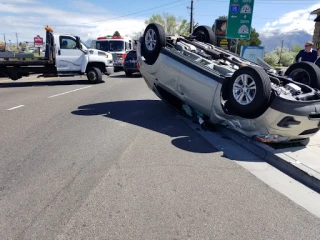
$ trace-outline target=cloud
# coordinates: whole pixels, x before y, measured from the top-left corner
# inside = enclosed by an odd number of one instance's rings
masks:
[[[0,23],[1,29],[0,34],[5,33],[7,39],[15,40],[15,33],[18,33],[19,41],[32,41],[34,36],[39,35],[44,37],[45,32],[44,28],[47,24],[52,27],[55,33],[69,33],[77,35],[85,39],[89,36],[94,38],[98,36],[112,34],[116,31],[118,31],[123,35],[133,34],[135,32],[141,31],[145,26],[144,19],[131,17],[131,18],[120,17],[110,13],[107,9],[101,8],[98,9],[88,1],[80,0],[69,1],[70,6],[71,10],[58,9],[49,5],[48,2],[44,5],[43,1],[31,0],[12,0],[4,1],[0,0]]]
[[[295,11],[289,12],[285,14],[281,17],[272,23],[271,27],[269,22],[264,25],[263,31],[268,31],[277,29],[281,29],[282,32],[293,32],[299,30],[303,30],[307,32],[312,35],[313,35],[314,31],[314,21],[315,15],[314,17],[310,16],[310,13],[314,10],[320,8],[320,4],[314,4],[308,8]]]

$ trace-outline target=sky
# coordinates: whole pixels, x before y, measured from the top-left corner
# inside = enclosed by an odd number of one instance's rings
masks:
[[[190,6],[191,0],[164,0],[160,1],[150,0],[61,0],[0,0],[0,41],[2,41],[5,33],[7,41],[16,42],[16,32],[18,37],[18,41],[33,41],[33,37],[37,35],[44,37],[45,33],[44,27],[48,25],[53,28],[55,33],[61,33],[78,35],[84,40],[91,38],[112,34],[117,30],[123,36],[132,34],[143,31],[145,27],[144,21],[149,18],[154,14],[161,14],[165,12],[172,14],[181,19],[190,19]],[[280,29],[284,32],[293,32],[299,30],[304,30],[313,35],[315,15],[310,15],[311,11],[320,8],[319,0],[315,1],[311,0],[255,0],[254,4],[252,25],[258,32],[267,31],[274,29]],[[229,0],[194,0],[194,21],[202,25],[212,25],[217,17],[228,14]]]

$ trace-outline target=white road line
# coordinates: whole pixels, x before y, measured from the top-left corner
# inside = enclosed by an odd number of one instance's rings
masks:
[[[26,106],[24,105],[18,105],[20,106],[16,106],[6,110],[8,110],[8,111],[12,110]]]
[[[58,94],[50,96],[47,98],[51,98],[59,96],[73,92],[85,89],[93,86],[88,86],[86,87],[85,87],[73,90]]]

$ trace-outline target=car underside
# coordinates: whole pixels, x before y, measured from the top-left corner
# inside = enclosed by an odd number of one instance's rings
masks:
[[[189,37],[177,36],[166,36],[162,27],[158,24],[149,24],[138,43],[137,55],[140,71],[150,89],[154,91],[158,97],[177,109],[186,113],[190,116],[215,124],[224,125],[245,135],[266,142],[278,142],[299,141],[310,138],[319,130],[320,118],[320,93],[314,86],[320,82],[319,68],[310,63],[298,63],[283,75],[278,73],[265,63],[257,64],[244,59],[229,51],[213,46],[213,31],[208,26],[199,26]],[[296,73],[300,71],[309,73],[307,78],[302,74]]]

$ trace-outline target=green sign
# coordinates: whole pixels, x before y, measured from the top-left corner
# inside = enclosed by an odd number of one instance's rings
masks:
[[[226,38],[237,39],[250,39],[251,26],[252,20],[254,1],[255,0],[230,0],[227,28],[226,34]]]

